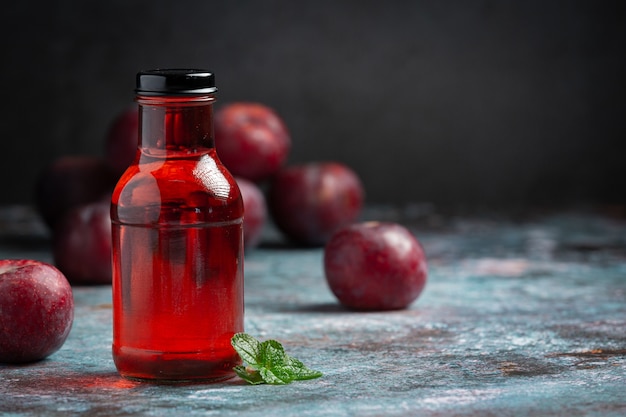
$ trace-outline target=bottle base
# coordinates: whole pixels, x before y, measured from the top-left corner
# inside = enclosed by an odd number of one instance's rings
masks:
[[[160,384],[180,384],[211,383],[220,382],[232,378],[236,375],[233,368],[242,362],[234,350],[220,355],[196,352],[188,353],[168,353],[156,352],[127,348],[122,348],[119,353],[114,351],[114,361],[119,374],[123,377],[130,380]]]
[[[213,384],[223,382],[232,379],[236,376],[234,373],[220,377],[203,378],[193,379],[166,379],[146,377],[139,377],[128,375],[123,374],[119,373],[123,378],[131,381],[151,384],[158,385],[184,385],[207,384]]]

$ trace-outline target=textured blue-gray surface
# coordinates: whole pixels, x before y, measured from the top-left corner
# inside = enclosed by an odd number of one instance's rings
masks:
[[[76,316],[72,331],[63,348],[42,362],[26,366],[0,366],[0,414],[8,416],[72,415],[109,416],[143,415],[150,416],[173,415],[396,416],[415,415],[438,416],[621,416],[626,415],[626,222],[587,214],[560,214],[524,221],[461,219],[432,220],[410,224],[428,254],[430,274],[424,294],[405,311],[361,313],[341,309],[325,284],[322,266],[322,249],[298,249],[272,243],[246,254],[246,331],[262,339],[275,338],[282,342],[289,353],[324,373],[323,378],[280,386],[250,386],[237,379],[211,385],[161,386],[127,381],[117,376],[111,357],[111,287],[75,288]],[[51,260],[45,239],[37,243],[15,233],[1,241],[0,256]],[[390,217],[388,212],[373,212],[378,218]]]

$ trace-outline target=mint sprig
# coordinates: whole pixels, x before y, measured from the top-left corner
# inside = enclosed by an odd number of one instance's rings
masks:
[[[277,340],[269,340],[262,342],[245,333],[236,333],[231,340],[232,345],[247,366],[241,365],[233,368],[237,375],[251,384],[255,385],[264,383],[278,385],[288,384],[296,380],[306,380],[321,377],[322,373],[308,368],[300,361],[286,354],[282,345]]]

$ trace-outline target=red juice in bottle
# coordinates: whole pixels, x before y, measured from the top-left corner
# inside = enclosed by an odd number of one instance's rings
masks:
[[[234,333],[243,331],[243,203],[236,182],[217,157],[213,142],[212,111],[215,90],[213,73],[197,70],[154,70],[139,73],[137,77],[137,99],[140,117],[140,139],[136,158],[118,182],[113,194],[111,212],[113,235],[113,357],[119,373],[128,378],[169,382],[220,380],[234,375],[232,368],[241,361],[229,342]]]

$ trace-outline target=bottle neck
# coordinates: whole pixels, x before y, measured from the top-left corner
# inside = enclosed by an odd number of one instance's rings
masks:
[[[213,104],[216,97],[212,94],[197,96],[146,96],[138,95],[136,99],[139,106],[139,145],[142,150],[151,154],[188,153],[195,153],[214,148],[213,123]]]

